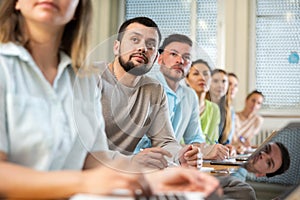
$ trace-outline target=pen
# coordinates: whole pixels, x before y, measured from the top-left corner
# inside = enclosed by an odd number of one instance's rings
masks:
[[[246,141],[246,139],[242,136],[240,136],[239,139],[244,145]]]

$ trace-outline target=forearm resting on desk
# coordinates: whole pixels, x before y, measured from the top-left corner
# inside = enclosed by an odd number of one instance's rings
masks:
[[[155,170],[161,169],[166,167],[159,167],[153,163],[155,159],[149,159],[149,155],[156,159],[158,163],[159,162],[159,158],[165,160],[166,165],[167,168],[167,161],[164,157],[164,155],[159,152],[157,148],[149,148],[135,155],[124,155],[119,152],[115,151],[95,152],[88,154],[85,162],[84,169],[89,169],[97,167],[104,165],[111,168],[115,169],[118,171],[133,173],[140,173],[141,171],[146,172],[151,172]],[[159,156],[154,157],[158,154]]]
[[[29,168],[24,167],[2,161],[0,161],[0,175],[1,179],[0,184],[0,198],[35,199],[50,199],[67,198],[78,193],[85,193],[107,195],[112,194],[115,188],[125,189],[129,191],[133,191],[141,187],[139,186],[137,181],[140,175],[127,174],[118,172],[115,170],[103,166],[88,170],[82,171],[57,171],[45,172],[33,170]]]
[[[82,182],[82,176],[81,172],[70,171],[60,172],[45,172],[37,171],[27,168],[1,161],[0,160],[0,175],[1,179],[0,184],[0,197],[19,198],[59,198],[68,197],[77,192],[81,192]]]

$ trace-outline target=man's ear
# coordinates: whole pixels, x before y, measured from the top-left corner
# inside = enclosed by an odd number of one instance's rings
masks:
[[[265,177],[267,175],[264,173],[256,173],[255,176],[258,177]]]
[[[115,56],[119,56],[120,42],[121,41],[115,40],[114,43],[113,51]]]

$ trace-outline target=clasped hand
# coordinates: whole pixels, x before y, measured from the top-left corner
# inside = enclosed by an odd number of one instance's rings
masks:
[[[166,157],[172,158],[172,154],[169,152],[159,147],[154,147],[152,148],[147,148],[137,154],[133,157],[133,161],[145,167],[150,168],[163,169],[171,165],[176,166],[177,164],[173,162],[167,161]],[[198,159],[198,155],[199,151],[198,147],[196,147],[192,145],[187,145],[182,148],[178,153],[178,159],[181,166],[190,167],[197,167],[198,163],[197,161]]]

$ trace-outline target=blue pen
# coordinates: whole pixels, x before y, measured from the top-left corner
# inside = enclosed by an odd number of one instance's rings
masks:
[[[239,139],[244,145],[246,141],[246,139],[242,136],[240,136]]]

